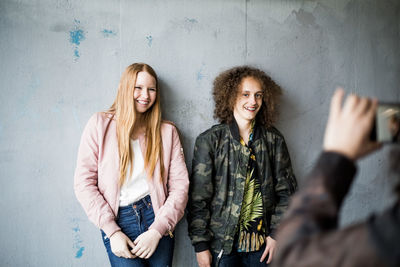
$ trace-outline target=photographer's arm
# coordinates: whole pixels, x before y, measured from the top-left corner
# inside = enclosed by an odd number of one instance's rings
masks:
[[[277,236],[278,245],[276,258],[273,263],[277,266],[323,266],[328,258],[332,266],[344,265],[349,266],[373,266],[377,264],[378,258],[371,245],[366,224],[360,224],[338,231],[332,231],[337,227],[338,213],[342,202],[349,189],[356,171],[354,161],[380,146],[367,140],[371,129],[376,107],[376,101],[365,99],[352,95],[347,98],[342,109],[343,90],[337,90],[332,98],[330,114],[326,130],[324,142],[324,151],[299,193],[294,197],[287,213],[279,228]]]

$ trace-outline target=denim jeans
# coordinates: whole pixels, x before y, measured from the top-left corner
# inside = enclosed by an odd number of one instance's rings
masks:
[[[148,230],[148,227],[154,222],[154,213],[149,195],[142,199],[128,206],[122,207],[119,208],[117,223],[120,227],[122,232],[128,236],[133,241],[142,233]],[[158,245],[153,255],[148,259],[137,258],[133,259],[121,258],[112,253],[110,245],[110,241],[103,231],[101,231],[103,241],[107,251],[111,266],[126,267],[137,267],[148,266],[161,267],[172,266],[172,261],[174,245],[174,239],[169,236],[163,236],[160,240]]]
[[[260,259],[265,249],[265,243],[260,250],[255,252],[237,252],[237,248],[234,246],[231,253],[227,255],[223,255],[220,260],[217,266],[217,259],[218,253],[212,253],[212,262],[211,266],[216,267],[267,267],[266,261],[268,260],[268,254],[263,262],[260,262]]]

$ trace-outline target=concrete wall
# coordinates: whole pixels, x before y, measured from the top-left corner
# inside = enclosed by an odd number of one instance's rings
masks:
[[[234,65],[249,64],[262,68],[274,78],[284,89],[280,120],[277,126],[285,135],[292,158],[295,171],[300,180],[308,172],[320,150],[330,97],[335,87],[340,84],[350,91],[384,100],[400,101],[400,0],[318,0],[300,1],[256,0],[149,1],[113,0],[80,1],[76,0],[1,0],[0,5],[0,82],[1,86],[0,115],[0,206],[2,213],[0,223],[0,266],[109,266],[99,232],[88,220],[74,195],[72,185],[78,145],[83,128],[92,113],[109,108],[114,99],[120,75],[126,66],[134,62],[142,61],[154,66],[161,79],[164,117],[175,122],[182,132],[187,164],[191,167],[192,149],[195,137],[216,122],[212,118],[213,103],[210,92],[212,81],[219,72]],[[362,161],[359,176],[345,204],[342,214],[342,223],[347,224],[366,217],[369,213],[387,206],[390,201],[390,180],[379,178],[386,173],[388,153],[386,149]],[[194,254],[187,235],[187,224],[183,219],[177,228],[174,266],[195,266]]]

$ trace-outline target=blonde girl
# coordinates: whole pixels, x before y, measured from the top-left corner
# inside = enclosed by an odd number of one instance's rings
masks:
[[[120,80],[117,97],[108,111],[94,114],[89,120],[83,132],[79,149],[74,182],[75,193],[90,220],[101,230],[102,238],[112,266],[171,266],[174,242],[173,231],[178,221],[182,218],[186,204],[189,180],[177,129],[172,123],[163,121],[161,116],[160,91],[156,73],[149,65],[142,63],[134,63],[126,68]]]

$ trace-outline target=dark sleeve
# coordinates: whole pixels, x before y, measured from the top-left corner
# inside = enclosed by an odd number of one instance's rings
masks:
[[[337,231],[338,213],[343,200],[349,189],[354,177],[356,170],[354,163],[347,158],[337,153],[325,152],[319,158],[316,165],[306,181],[303,188],[293,197],[290,207],[281,224],[277,234],[278,250],[273,262],[277,266],[325,266],[327,259],[334,266],[381,266],[379,259],[374,251],[366,223],[361,223]]]
[[[187,215],[189,235],[196,252],[204,251],[210,248],[208,244],[212,236],[210,230],[208,229],[210,218],[210,204],[213,194],[213,185],[212,181],[213,173],[213,153],[212,147],[207,139],[201,136],[196,139],[194,150],[194,153],[192,165],[192,170],[189,193],[189,200],[187,210]]]
[[[275,232],[283,215],[286,211],[288,207],[290,197],[297,189],[297,184],[295,176],[292,167],[289,153],[285,142],[283,136],[275,142],[275,157],[272,162],[273,166],[272,167],[274,171],[275,177],[274,189],[276,204],[274,212],[271,216],[270,235],[273,238],[275,238]]]
[[[388,266],[400,266],[400,244],[399,246],[400,238],[400,204],[399,200],[394,206],[387,210],[382,214],[378,216],[372,216],[368,222],[368,229],[373,242],[372,242],[380,257],[385,260],[388,264]]]

